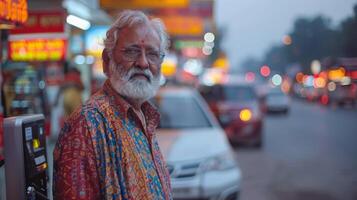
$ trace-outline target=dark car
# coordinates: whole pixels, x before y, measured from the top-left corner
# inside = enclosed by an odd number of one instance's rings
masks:
[[[349,103],[354,106],[356,104],[357,98],[357,86],[355,83],[351,83],[351,84],[344,85],[340,84],[335,84],[336,86],[334,90],[329,91],[329,99],[331,104],[345,105],[345,104]]]
[[[262,132],[264,112],[263,113],[264,106],[260,100],[253,85],[241,83],[228,83],[211,86],[204,86],[199,89],[202,95],[206,100],[208,104],[224,129],[228,137],[232,144],[239,144],[241,143],[254,145],[258,147],[262,145]]]

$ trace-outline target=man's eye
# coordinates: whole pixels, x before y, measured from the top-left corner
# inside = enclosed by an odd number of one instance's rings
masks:
[[[130,54],[138,54],[141,52],[139,50],[133,49],[127,49],[126,48],[125,53]]]
[[[155,52],[148,52],[148,56],[154,58],[159,58],[159,53]]]

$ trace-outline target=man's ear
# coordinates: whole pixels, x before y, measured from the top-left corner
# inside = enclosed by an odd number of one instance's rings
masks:
[[[109,59],[110,60],[107,49],[105,48],[104,48],[102,53],[103,69],[104,74],[108,75],[110,73],[109,70],[110,72],[109,67],[109,61],[110,63]]]

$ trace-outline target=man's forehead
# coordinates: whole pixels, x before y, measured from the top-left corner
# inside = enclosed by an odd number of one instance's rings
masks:
[[[148,24],[137,24],[139,25],[134,25],[129,27],[125,27],[122,31],[122,34],[121,39],[126,46],[136,45],[153,47],[154,48],[159,47],[160,41],[158,33],[155,31],[153,27]]]

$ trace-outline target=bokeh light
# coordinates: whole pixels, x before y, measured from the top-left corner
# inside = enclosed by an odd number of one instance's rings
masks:
[[[267,77],[270,75],[271,71],[270,72],[270,67],[266,65],[265,65],[261,67],[260,72],[262,76]]]
[[[272,77],[272,81],[273,85],[277,86],[281,85],[282,81],[282,77],[278,74],[276,74]]]
[[[241,109],[240,116],[239,114],[241,120],[244,121],[249,121],[252,117],[252,112],[248,109],[243,109],[242,111]]]

